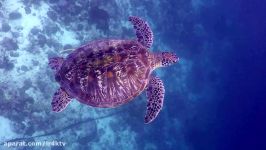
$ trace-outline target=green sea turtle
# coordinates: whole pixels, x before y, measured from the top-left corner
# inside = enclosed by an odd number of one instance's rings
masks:
[[[162,52],[152,53],[149,49],[153,42],[153,34],[147,22],[138,17],[132,16],[128,19],[133,25],[136,32],[137,40],[117,40],[113,39],[92,41],[87,44],[76,49],[65,58],[59,57],[49,58],[49,64],[55,71],[55,79],[60,84],[60,88],[55,93],[51,105],[52,105],[52,111],[59,112],[66,108],[70,101],[75,98],[80,102],[95,107],[102,107],[107,108],[116,107],[131,101],[143,91],[146,90],[147,98],[147,109],[144,121],[145,123],[149,123],[154,120],[162,108],[165,91],[162,80],[150,73],[157,68],[168,66],[174,63],[178,62],[179,58],[172,52]]]

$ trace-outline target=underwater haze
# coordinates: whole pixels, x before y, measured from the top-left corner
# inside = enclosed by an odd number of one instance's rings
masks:
[[[266,28],[266,2],[256,0],[137,0],[0,0],[0,149],[37,150],[41,149],[54,150],[71,150],[75,149],[86,150],[266,150]],[[136,39],[133,28],[128,20],[128,16],[139,16],[148,22],[154,34],[154,42],[150,50],[155,52],[160,51],[168,51],[175,52],[180,58],[178,63],[168,67],[156,69],[156,75],[160,77],[164,83],[165,89],[165,96],[163,109],[154,121],[149,124],[144,124],[144,117],[146,110],[146,96],[145,91],[129,103],[116,108],[96,108],[85,105],[73,100],[64,111],[57,113],[53,112],[51,106],[52,97],[59,86],[54,77],[54,73],[48,65],[48,58],[56,56],[66,56],[68,50],[76,48],[93,40],[102,39]],[[44,145],[32,145],[39,142]]]

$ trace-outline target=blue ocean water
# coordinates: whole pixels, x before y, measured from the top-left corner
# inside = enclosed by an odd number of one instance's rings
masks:
[[[0,139],[1,149],[48,149],[55,150],[70,149],[115,150],[119,149],[132,150],[240,150],[265,150],[266,118],[265,104],[266,96],[266,58],[266,15],[265,10],[266,2],[245,0],[241,1],[233,0],[179,0],[159,1],[137,0],[111,0],[107,1],[91,0],[78,0],[74,1],[66,0],[1,0],[0,5]],[[133,101],[116,109],[88,107],[74,100],[62,113],[55,113],[51,111],[51,102],[53,94],[59,86],[55,81],[53,72],[48,66],[48,58],[53,56],[68,55],[63,50],[75,48],[93,40],[106,38],[125,39],[135,39],[133,28],[127,20],[130,15],[138,16],[146,20],[150,25],[154,34],[154,43],[150,51],[173,51],[181,58],[179,63],[166,68],[157,69],[156,74],[163,80],[165,87],[165,97],[163,109],[155,120],[148,125],[143,122],[146,109],[146,96],[144,92]]]

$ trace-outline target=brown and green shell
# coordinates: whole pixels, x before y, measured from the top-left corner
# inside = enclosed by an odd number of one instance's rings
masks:
[[[77,49],[69,55],[56,75],[56,79],[69,94],[71,96],[86,104],[97,107],[114,107],[126,103],[141,93],[147,85],[152,68],[151,65],[151,53],[143,46],[139,42],[132,40],[103,40],[99,41],[94,41]]]

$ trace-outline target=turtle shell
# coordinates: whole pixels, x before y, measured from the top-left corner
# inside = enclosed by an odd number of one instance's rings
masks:
[[[69,95],[83,103],[96,107],[115,107],[128,102],[141,93],[147,85],[152,68],[151,67],[151,55],[147,48],[146,48],[136,41],[128,40],[103,40],[91,42],[75,50],[67,57],[62,66],[56,75],[56,80],[60,83],[61,87],[65,89]]]

